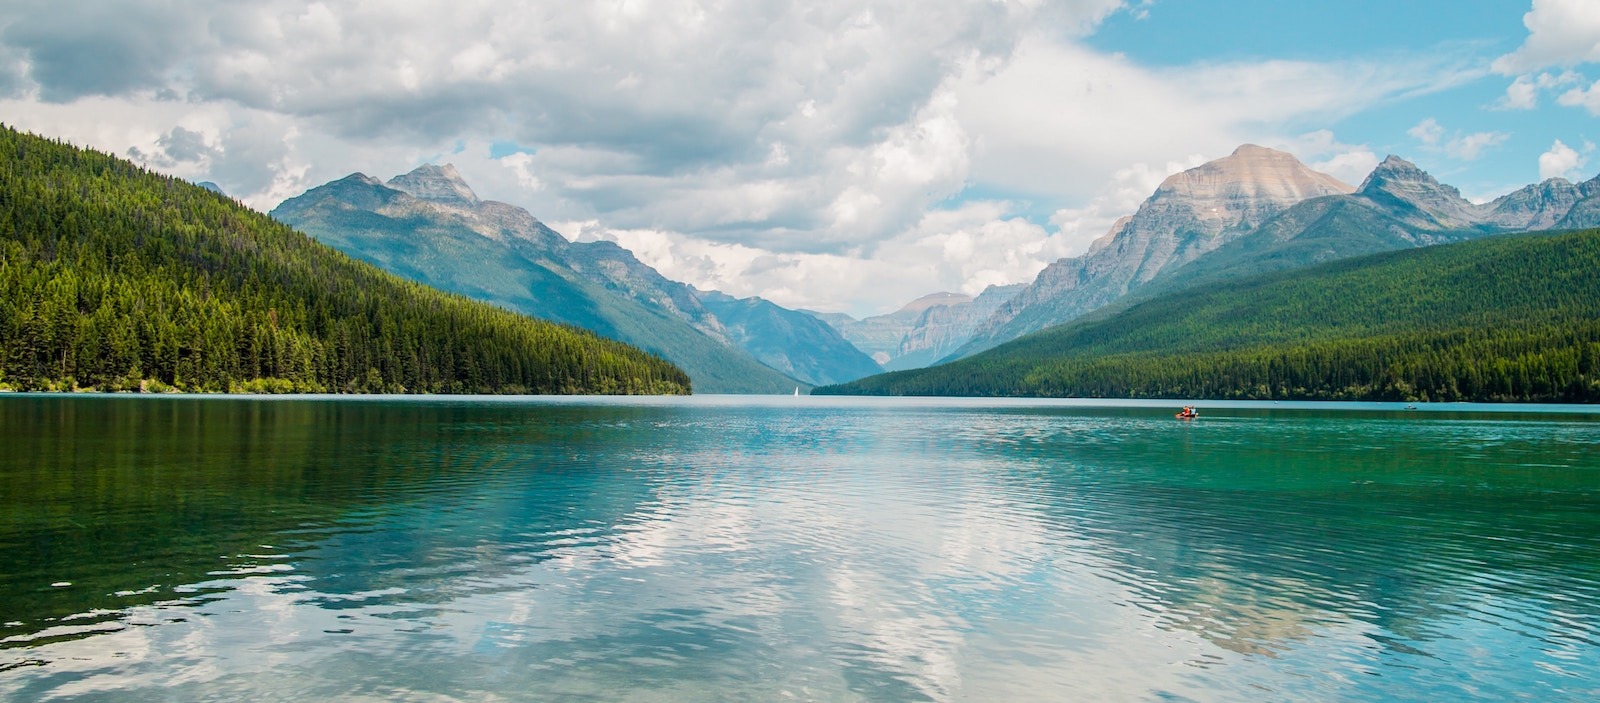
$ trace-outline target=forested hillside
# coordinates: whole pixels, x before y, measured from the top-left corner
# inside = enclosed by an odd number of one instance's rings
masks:
[[[536,317],[570,324],[660,354],[690,375],[699,393],[787,393],[799,382],[757,361],[721,337],[725,332],[685,284],[668,281],[618,246],[608,242],[571,243],[522,209],[503,203],[478,200],[464,181],[439,177],[444,170],[426,166],[385,184],[358,173],[286,200],[271,212],[271,216],[340,251],[410,280]]]
[[[845,394],[1474,401],[1600,402],[1600,230],[1561,234],[1507,235],[1464,243],[1389,253],[1184,290],[1140,303],[1113,316],[1050,328],[970,358],[928,369],[883,375],[814,392]]]
[[[671,364],[629,346],[569,327],[538,321],[409,282],[352,259],[217,194],[179,180],[153,174],[110,156],[0,127],[0,386],[24,390],[129,390],[492,393],[688,393],[688,377]]]

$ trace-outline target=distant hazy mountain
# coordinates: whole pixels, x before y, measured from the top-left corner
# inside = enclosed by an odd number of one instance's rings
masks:
[[[829,324],[859,349],[867,353],[888,371],[926,366],[953,352],[968,340],[981,322],[1024,287],[1020,284],[1007,286],[990,286],[976,298],[959,293],[941,292],[927,295],[912,301],[894,312],[858,320],[843,313],[809,313]]]
[[[764,364],[813,385],[840,383],[879,373],[883,370],[876,362],[846,340],[825,322],[809,314],[785,308],[758,297],[740,299],[714,291],[695,291],[700,301],[722,324],[731,340]]]
[[[1024,289],[1023,284],[1004,286],[990,286],[976,297],[942,304],[926,306],[903,337],[894,358],[884,366],[888,371],[926,367],[951,354],[968,342],[983,323],[1001,307]]]
[[[1286,153],[1246,145],[1228,157],[1169,178],[1133,216],[1118,222],[1087,254],[1051,264],[1024,291],[986,320],[972,341],[952,356],[966,356],[1035,330],[1065,322],[1104,308],[1103,316],[1142,300],[1187,287],[1373,253],[1453,242],[1494,233],[1548,229],[1573,229],[1600,225],[1600,179],[1576,185],[1559,178],[1528,186],[1482,206],[1466,201],[1457,191],[1401,158],[1388,156],[1355,191],[1302,165]]]
[[[1312,170],[1287,153],[1253,145],[1243,145],[1229,156],[1168,177],[1132,216],[1121,220],[1084,255],[1051,263],[1035,280],[987,319],[960,352],[968,354],[1045,327],[1064,322],[1118,299],[1133,289],[1205,255],[1297,203],[1310,198],[1351,192],[1352,188],[1331,176]]]
[[[1138,303],[1115,314],[1082,319],[1025,336],[979,354],[935,367],[885,374],[816,391],[827,394],[1019,396],[1155,398],[1486,401],[1591,403],[1600,401],[1600,257],[1600,228],[1575,232],[1499,235],[1443,246],[1404,249],[1189,288]]]
[[[697,392],[787,392],[800,382],[760,363],[733,343],[715,316],[701,304],[689,287],[666,279],[613,243],[571,243],[519,207],[479,199],[452,168],[428,165],[384,183],[357,173],[283,202],[271,216],[349,254],[409,278],[537,317],[571,324],[656,352],[689,372]]]

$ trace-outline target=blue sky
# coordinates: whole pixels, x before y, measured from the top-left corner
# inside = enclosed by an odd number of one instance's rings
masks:
[[[1107,52],[1120,52],[1149,67],[1179,67],[1203,62],[1355,59],[1428,53],[1457,56],[1463,65],[1482,74],[1459,86],[1367,106],[1355,115],[1303,125],[1308,129],[1331,129],[1347,141],[1368,144],[1381,155],[1393,153],[1412,161],[1471,197],[1488,198],[1540,179],[1537,156],[1550,148],[1555,138],[1575,147],[1600,140],[1595,115],[1579,109],[1509,110],[1501,106],[1509,80],[1490,69],[1494,59],[1514,52],[1529,36],[1521,21],[1531,8],[1527,3],[1504,0],[1465,0],[1455,3],[1348,0],[1338,3],[1291,3],[1251,0],[1221,3],[1192,0],[1167,0],[1149,8],[1148,14],[1120,13],[1112,16],[1086,41]],[[1454,158],[1442,149],[1429,149],[1408,131],[1430,118],[1455,137],[1482,133],[1503,134],[1506,138],[1470,160]],[[1591,13],[1600,14],[1600,5],[1591,3],[1587,3]],[[1576,172],[1591,178],[1596,169]]]
[[[486,0],[262,0],[239,4],[202,0],[15,0],[0,8],[0,121],[122,155],[181,178],[211,180],[259,210],[354,171],[387,179],[425,162],[452,162],[483,196],[523,206],[571,238],[616,240],[670,277],[737,295],[762,295],[784,305],[867,314],[886,311],[925,293],[1026,281],[1050,261],[1079,253],[1172,173],[1223,156],[1245,141],[1281,149],[1354,185],[1388,153],[1411,160],[1471,198],[1487,199],[1551,175],[1584,180],[1600,172],[1600,2],[1548,0],[1293,3],[1238,0],[612,0],[587,3]]]

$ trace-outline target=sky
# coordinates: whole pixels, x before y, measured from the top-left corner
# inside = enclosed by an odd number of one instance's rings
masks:
[[[1278,148],[1355,186],[1389,153],[1411,161],[1480,202],[1548,177],[1587,180],[1600,172],[1600,0],[1345,0],[1334,4],[1265,0],[603,0],[592,2],[449,0],[73,0],[10,0],[0,8],[0,122],[124,156],[164,173],[217,185],[262,212],[317,185],[357,172],[386,179],[425,163],[453,163],[480,196],[522,206],[570,239],[617,241],[670,278],[740,296],[760,295],[785,306],[866,315],[888,312],[923,294],[1029,281],[1050,261],[1081,253],[1120,216],[1132,213],[1165,177],[1253,143]]]

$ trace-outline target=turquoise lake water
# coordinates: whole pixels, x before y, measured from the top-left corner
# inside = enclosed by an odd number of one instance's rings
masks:
[[[1600,700],[1600,409],[1444,405],[1203,403],[1198,421],[1174,420],[1175,403],[693,396],[643,399],[73,397],[0,395],[0,699],[20,701],[523,701]]]

